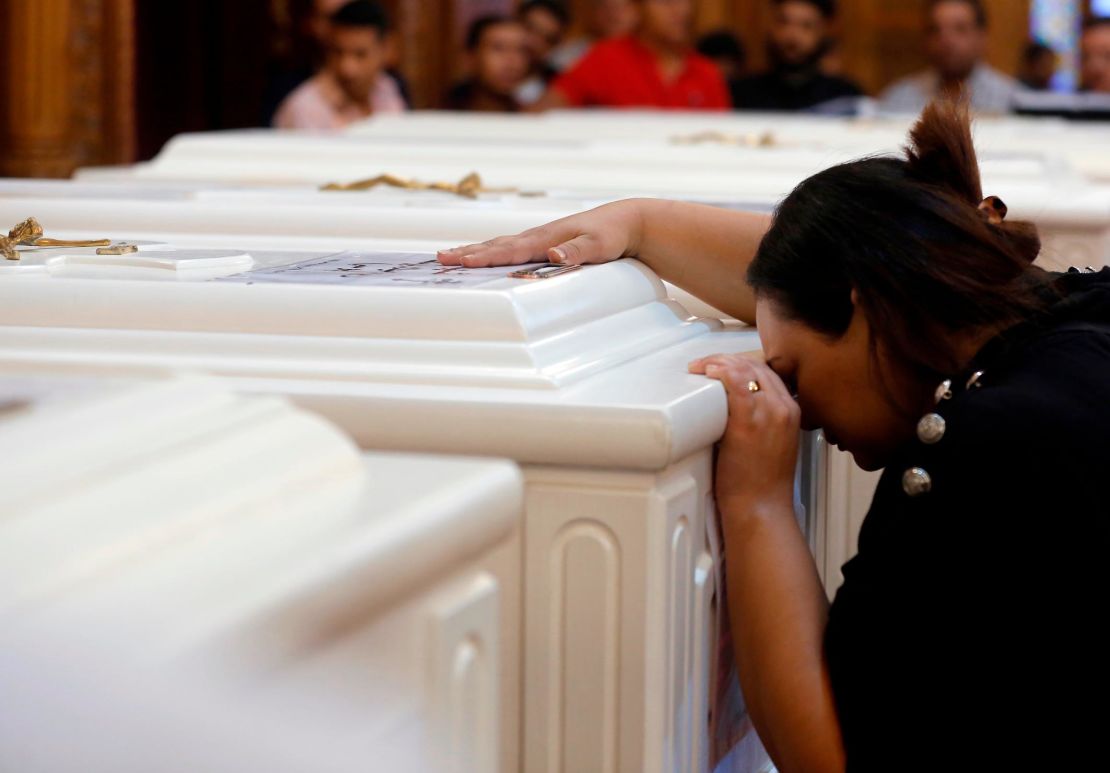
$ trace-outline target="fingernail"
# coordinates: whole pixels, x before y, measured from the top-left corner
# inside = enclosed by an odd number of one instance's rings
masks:
[[[554,255],[550,257],[550,262],[558,264],[566,263],[567,257],[565,251],[559,247],[555,247],[550,250]]]

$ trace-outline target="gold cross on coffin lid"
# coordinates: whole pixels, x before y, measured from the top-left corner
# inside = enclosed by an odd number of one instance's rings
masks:
[[[19,260],[19,255],[15,248],[17,246],[47,247],[109,247],[112,243],[110,239],[65,240],[45,237],[43,227],[34,217],[30,217],[13,227],[6,238],[0,234],[0,252],[6,260]]]
[[[518,193],[525,196],[535,196],[543,194],[521,192],[516,188],[493,188],[484,186],[478,173],[470,173],[456,183],[442,182],[425,182],[404,178],[389,173],[370,178],[347,183],[329,183],[320,187],[321,191],[364,191],[382,185],[408,190],[434,190],[448,192],[462,197],[474,199],[481,193]]]

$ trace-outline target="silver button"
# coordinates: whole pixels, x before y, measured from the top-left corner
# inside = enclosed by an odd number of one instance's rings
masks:
[[[940,384],[935,391],[935,402],[938,404],[945,400],[951,399],[953,395],[951,390],[952,384],[952,380],[948,379]]]
[[[920,419],[917,426],[917,435],[921,442],[928,445],[936,444],[943,438],[946,430],[946,422],[944,418],[936,413],[930,413]]]
[[[905,493],[911,497],[917,497],[927,493],[931,490],[932,484],[931,476],[923,468],[915,467],[905,471],[902,478],[902,486]]]

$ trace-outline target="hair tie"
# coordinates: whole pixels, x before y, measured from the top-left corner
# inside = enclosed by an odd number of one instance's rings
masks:
[[[992,225],[1001,225],[1007,215],[1008,209],[1004,202],[996,196],[988,196],[978,205],[978,209],[981,215]]]

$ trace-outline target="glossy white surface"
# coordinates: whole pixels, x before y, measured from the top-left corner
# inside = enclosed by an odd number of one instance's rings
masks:
[[[322,770],[358,770],[368,753],[410,769],[452,762],[458,770],[516,769],[514,740],[519,729],[519,536],[523,481],[515,466],[505,462],[361,452],[336,429],[278,399],[237,397],[197,378],[138,385],[119,379],[26,376],[7,367],[1,372],[0,451],[8,462],[0,473],[0,636],[5,688],[0,758],[14,770],[148,770],[152,759],[171,754],[188,769],[252,769],[270,756],[262,750],[276,733],[284,760],[316,759]],[[145,735],[134,744],[105,743],[140,725]],[[59,703],[56,680],[76,664],[84,670],[67,676],[65,702]],[[222,717],[236,732],[213,729],[212,717]],[[105,672],[117,680],[110,694],[102,691]]]
[[[113,247],[124,245],[135,248],[133,252],[119,255],[102,253],[98,248],[63,248],[17,247],[18,261],[5,260],[0,263],[0,275],[6,278],[67,277],[109,277],[124,271],[138,278],[145,277],[155,279],[200,279],[231,275],[251,269],[253,264],[252,256],[236,250],[174,250],[163,242],[132,241],[114,242]]]
[[[719,320],[695,320],[668,298],[660,281],[636,261],[623,261],[537,282],[501,279],[477,287],[443,289],[131,279],[122,268],[117,278],[81,279],[52,276],[0,283],[0,358],[44,371],[148,374],[156,367],[201,369],[241,392],[286,395],[349,431],[363,447],[506,456],[529,465],[525,532],[534,536],[513,555],[525,573],[524,589],[554,582],[553,590],[522,603],[524,733],[507,740],[502,759],[523,758],[527,770],[550,770],[553,761],[535,749],[555,750],[589,766],[619,759],[620,770],[705,770],[710,670],[702,653],[715,651],[718,623],[707,611],[717,586],[711,572],[718,557],[706,534],[711,515],[710,449],[723,430],[727,410],[721,385],[687,373],[689,360],[717,351],[746,351],[759,345],[753,331],[724,329]],[[592,591],[578,555],[616,551],[616,565],[587,559],[585,566],[621,577],[615,597]],[[602,623],[624,633],[600,643],[583,634]],[[299,257],[247,249],[259,266]],[[616,680],[587,685],[580,676],[588,672]],[[656,652],[660,636],[673,643]]]
[[[713,132],[749,145],[769,133],[774,138],[776,147],[847,152],[857,155],[899,151],[916,115],[872,115],[855,119],[779,113],[677,113],[592,110],[588,111],[556,111],[542,115],[519,116],[422,112],[396,116],[381,116],[351,127],[347,133],[363,138],[394,142],[420,140],[443,143],[448,136],[451,142],[497,144],[526,140],[537,144],[586,142],[629,143],[672,143],[675,138]],[[1055,168],[1062,162],[1094,180],[1110,181],[1110,157],[1106,152],[1104,125],[1097,123],[1080,123],[1048,118],[978,116],[975,121],[976,136],[988,156],[999,158],[1021,155],[1048,159]],[[444,135],[445,125],[453,133]]]
[[[508,455],[522,461],[660,468],[717,439],[723,426],[723,393],[718,384],[686,374],[687,361],[716,350],[751,350],[759,347],[754,332],[725,332],[716,320],[693,320],[667,296],[659,280],[636,261],[622,261],[539,282],[501,279],[480,287],[455,290],[206,282],[51,278],[33,282],[0,282],[0,357],[15,362],[136,370],[196,368],[235,380],[240,389],[283,392],[337,421],[367,446]],[[291,262],[305,255],[258,253],[255,262]],[[443,434],[442,426],[454,426],[459,432]]]
[[[167,184],[180,192],[188,182],[215,190],[187,194],[196,201],[185,209],[157,199],[142,203],[130,217],[131,223],[155,222],[179,244],[189,232],[214,231],[229,235],[258,230],[258,208],[288,207],[287,217],[266,233],[293,235],[313,230],[320,216],[334,220],[336,232],[385,239],[413,237],[451,241],[481,241],[493,234],[511,233],[603,202],[633,196],[683,198],[742,209],[768,210],[804,178],[833,164],[881,151],[896,152],[906,139],[901,122],[877,131],[816,121],[808,130],[829,129],[830,139],[814,136],[767,149],[721,145],[677,146],[665,139],[527,141],[492,146],[488,141],[460,139],[451,145],[421,136],[421,127],[431,126],[442,136],[456,136],[453,120],[466,127],[468,119],[412,117],[414,136],[406,139],[369,134],[330,139],[290,133],[232,132],[178,137],[152,163],[118,171],[109,176],[140,185]],[[1110,187],[1087,174],[1077,159],[1065,160],[1046,151],[1063,147],[1058,137],[1034,149],[1024,146],[1009,151],[1003,141],[1019,132],[990,131],[981,126],[984,190],[1006,201],[1012,218],[1032,220],[1042,228],[1045,245],[1043,261],[1048,267],[1103,265],[1110,261]],[[492,193],[475,202],[440,193],[375,191],[368,193],[317,192],[314,186],[388,172],[425,180],[456,180],[477,169],[490,186],[545,192],[541,198]],[[118,201],[84,204],[91,216],[79,225],[120,227]],[[1110,161],[1106,147],[1091,142],[1081,158]],[[279,191],[227,190],[249,185],[287,186]],[[451,211],[432,218],[420,212],[421,204]],[[367,206],[391,210],[387,218],[364,212]],[[747,131],[743,122],[725,133],[729,136]],[[50,204],[43,204],[43,217],[55,216]],[[7,212],[0,197],[0,216],[18,216]],[[513,158],[513,153],[530,159],[527,165]],[[357,210],[362,208],[365,220],[360,229]],[[544,128],[521,116],[525,126]]]

